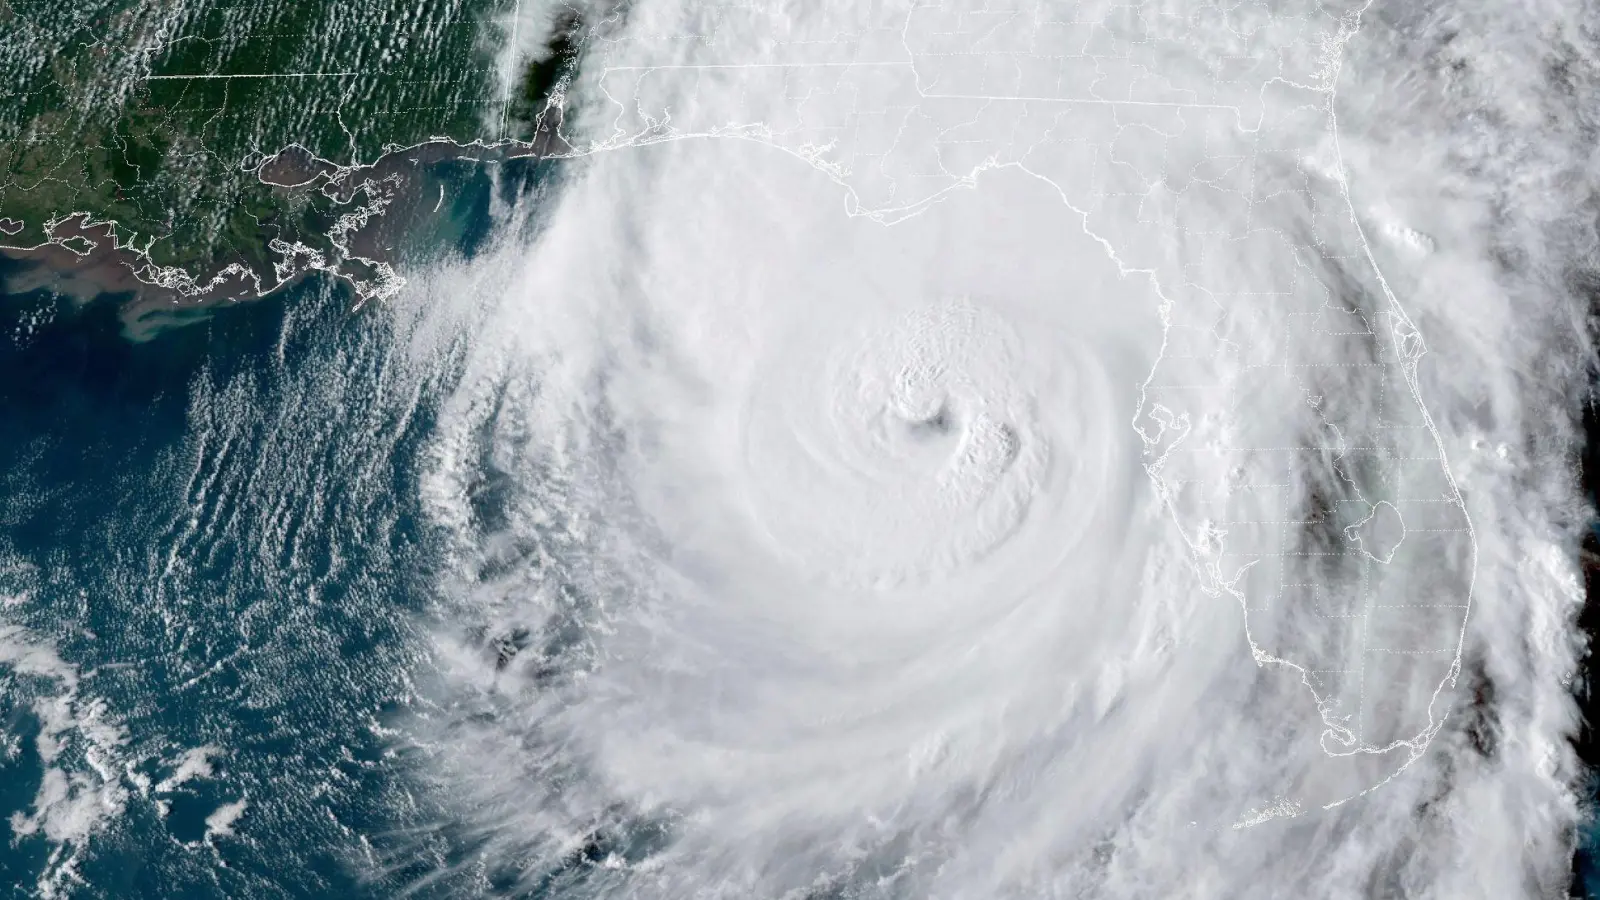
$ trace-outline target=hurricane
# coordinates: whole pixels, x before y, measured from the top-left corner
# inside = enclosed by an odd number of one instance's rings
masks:
[[[282,289],[246,303],[153,313],[132,332],[105,308],[53,293],[13,318],[0,455],[0,762],[14,855],[0,864],[36,895],[771,900],[1547,898],[1575,890],[1575,854],[1594,853],[1595,784],[1577,749],[1587,688],[1582,544],[1594,518],[1581,465],[1595,367],[1597,18],[1588,4],[1551,2],[857,2],[524,0],[470,25],[493,54],[499,135],[513,107],[535,137],[391,151],[368,184],[306,149],[267,158],[283,193],[324,178],[337,254],[276,239]],[[260,89],[361,74],[307,67]],[[8,297],[37,289],[3,270]]]
[[[1534,98],[1509,50],[1573,54],[1579,21],[1497,7],[1161,7],[702,6],[661,3],[591,13],[606,51],[572,81],[562,129],[577,150],[558,190],[496,251],[419,289],[473,334],[430,452],[425,504],[451,536],[432,710],[419,731],[439,789],[457,798],[484,871],[536,896],[784,897],[1535,896],[1563,884],[1575,762],[1557,736],[1575,721],[1560,689],[1580,650],[1563,625],[1582,589],[1559,551],[1575,520],[1570,470],[1544,450],[1573,439],[1571,414],[1587,341],[1571,278],[1584,233],[1559,185],[1586,168],[1582,113]],[[1082,55],[1039,60],[1042,35]]]

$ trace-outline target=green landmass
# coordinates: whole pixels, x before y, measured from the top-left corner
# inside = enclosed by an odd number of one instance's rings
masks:
[[[529,66],[519,88],[500,98],[492,55],[508,0],[201,0],[192,3],[167,0],[0,0],[0,187],[0,220],[1,244],[23,248],[46,240],[46,224],[76,211],[115,224],[121,244],[146,255],[151,264],[200,277],[232,262],[266,274],[279,257],[268,246],[274,238],[329,253],[335,222],[363,197],[334,198],[318,189],[266,185],[249,168],[292,144],[340,167],[370,164],[390,150],[440,138],[466,143],[527,135],[545,96],[577,57],[572,37]]]

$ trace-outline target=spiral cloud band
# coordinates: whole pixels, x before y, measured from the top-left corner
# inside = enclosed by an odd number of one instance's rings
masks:
[[[469,333],[426,483],[431,513],[456,548],[437,644],[439,710],[418,727],[443,791],[461,803],[492,877],[562,897],[1529,897],[1561,877],[1561,842],[1576,814],[1564,734],[1573,645],[1561,635],[1576,582],[1559,552],[1572,485],[1524,454],[1530,433],[1564,441],[1563,424],[1526,415],[1537,395],[1565,410],[1575,367],[1525,381],[1532,358],[1576,359],[1575,339],[1558,339],[1568,302],[1538,265],[1495,271],[1484,200],[1443,167],[1389,193],[1370,127],[1392,111],[1358,98],[1391,76],[1377,48],[1436,26],[1383,20],[1367,9],[1065,4],[1061,10],[895,4],[728,6],[663,1],[592,12],[597,49],[568,87],[561,129],[577,152],[557,195],[510,215],[537,235],[433,276],[420,290],[424,335]],[[1419,146],[1456,156],[1443,124],[1413,117]],[[1561,212],[1543,207],[1518,227],[1552,247]]]

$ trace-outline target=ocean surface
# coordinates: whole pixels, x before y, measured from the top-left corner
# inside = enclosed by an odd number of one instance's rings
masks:
[[[396,719],[416,714],[414,677],[423,646],[415,625],[429,614],[430,536],[416,518],[418,453],[428,435],[434,399],[427,377],[408,380],[404,397],[390,393],[396,344],[383,316],[354,308],[346,288],[313,277],[264,300],[222,308],[138,343],[127,338],[116,313],[125,295],[79,300],[44,289],[0,295],[0,832],[0,897],[199,898],[421,896],[494,892],[492,877],[471,887],[427,882],[426,872],[470,854],[470,838],[451,833],[411,776]],[[536,164],[514,164],[495,179],[468,163],[436,167],[452,203],[412,229],[418,254],[469,256],[490,231],[490,194],[539,180]],[[2,262],[0,284],[29,264]]]

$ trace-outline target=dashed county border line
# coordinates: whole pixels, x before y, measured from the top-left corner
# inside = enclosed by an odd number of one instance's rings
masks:
[[[146,81],[170,80],[252,79],[335,77],[357,76],[375,74],[352,71],[337,72],[264,73],[206,74],[169,74],[144,76]]]
[[[62,16],[41,0],[28,0],[6,26],[16,53],[4,68],[11,102],[0,110],[0,253],[55,260],[93,274],[76,279],[81,289],[126,284],[137,292],[133,305],[167,299],[195,305],[254,297],[257,284],[276,285],[274,237],[318,253],[331,265],[342,252],[326,229],[351,206],[282,183],[264,184],[254,177],[254,162],[295,145],[339,168],[375,166],[386,156],[442,140],[469,148],[487,140],[537,137],[519,110],[506,118],[493,98],[498,21],[511,0],[284,0],[268,4],[221,0],[193,0],[176,17],[171,4],[129,4],[120,0],[83,0]],[[99,239],[100,258],[82,264],[68,258],[69,220],[115,227],[115,240]],[[361,295],[385,288],[351,264]],[[103,258],[114,245],[136,258],[133,268]],[[366,24],[381,21],[404,24],[375,30]],[[408,199],[394,191],[397,212]]]

